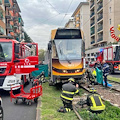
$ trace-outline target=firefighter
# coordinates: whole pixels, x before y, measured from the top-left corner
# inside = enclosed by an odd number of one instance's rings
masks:
[[[104,79],[105,83],[105,87],[107,88],[107,77],[109,74],[109,66],[105,61],[104,59],[102,63],[104,64],[102,64],[103,74]]]
[[[89,106],[88,110],[93,113],[101,113],[104,109],[105,111],[105,106],[102,101],[101,98],[101,97],[97,92],[96,94],[96,90],[94,88],[90,88],[90,92],[91,92],[87,97],[87,101],[86,101],[88,106]]]
[[[79,93],[78,86],[78,85],[77,83],[75,87],[75,82],[74,78],[69,78],[68,80],[69,82],[63,85],[62,88],[62,92],[61,96],[60,96],[63,103],[64,107],[60,107],[60,109],[58,109],[58,112],[63,112],[64,113],[69,112],[73,109],[72,105],[73,97],[74,95]]]

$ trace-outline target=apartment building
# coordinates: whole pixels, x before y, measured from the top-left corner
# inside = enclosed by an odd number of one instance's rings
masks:
[[[100,48],[107,46],[110,44],[115,43],[117,42],[115,38],[117,37],[118,39],[120,32],[118,28],[120,25],[120,0],[91,0],[89,1],[90,11],[90,43],[89,50],[86,50],[86,57],[90,58],[87,60],[94,60],[94,57],[97,52],[99,52]],[[110,29],[111,27],[113,31],[114,29],[114,36],[116,37],[111,37],[111,34]]]
[[[21,12],[18,4],[16,0],[0,0],[0,37],[1,35],[4,36],[11,36],[15,39],[20,42],[24,37],[24,32],[23,28],[24,24],[21,16],[20,13]]]
[[[73,19],[69,19],[69,21],[65,24],[65,28],[74,28],[74,20]]]
[[[87,42],[90,40],[90,21],[89,17],[90,15],[89,6],[89,2],[81,2],[76,9],[72,15],[72,17],[73,17],[75,22],[75,26],[73,27],[81,29],[84,33],[85,47],[86,50],[90,45],[89,43],[91,42]]]
[[[0,36],[2,36],[6,35],[6,31],[5,18],[5,11],[4,4],[4,0],[0,0]]]

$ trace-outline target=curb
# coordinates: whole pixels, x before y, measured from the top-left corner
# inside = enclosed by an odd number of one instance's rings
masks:
[[[36,120],[40,120],[40,111],[41,101],[40,96],[37,103],[36,114]]]

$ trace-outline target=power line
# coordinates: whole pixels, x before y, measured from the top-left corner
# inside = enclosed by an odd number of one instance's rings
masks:
[[[58,12],[60,15],[60,13],[51,3],[47,0],[46,1],[51,7],[52,5],[52,8]]]
[[[68,12],[69,9],[73,1],[74,0],[71,0],[71,1],[65,14],[63,18],[60,23],[60,25],[61,25]]]

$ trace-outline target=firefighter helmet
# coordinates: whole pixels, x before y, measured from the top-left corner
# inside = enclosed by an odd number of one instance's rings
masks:
[[[96,92],[96,89],[94,88],[90,88],[90,92]]]
[[[73,78],[69,78],[68,81],[75,82],[75,79]]]

